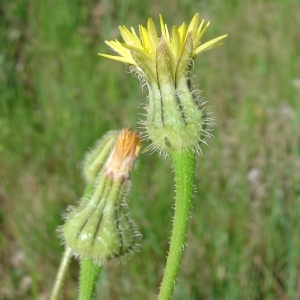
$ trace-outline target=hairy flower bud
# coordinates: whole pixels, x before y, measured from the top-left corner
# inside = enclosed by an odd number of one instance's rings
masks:
[[[136,239],[140,236],[135,227],[134,223],[130,218],[126,201],[130,182],[129,177],[134,161],[140,150],[140,140],[137,133],[127,129],[121,131],[115,144],[94,182],[94,187],[88,199],[83,201],[78,207],[70,211],[62,228],[62,234],[66,245],[70,247],[75,254],[82,258],[86,258],[101,262],[122,256],[133,251],[136,244]],[[95,163],[100,162],[96,158]],[[101,157],[103,152],[99,152]]]

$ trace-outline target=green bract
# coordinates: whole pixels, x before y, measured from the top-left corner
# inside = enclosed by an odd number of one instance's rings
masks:
[[[72,250],[73,252],[81,258],[87,258],[102,262],[114,258],[121,256],[134,249],[135,245],[135,239],[138,235],[133,222],[129,218],[127,206],[122,204],[122,196],[126,194],[127,184],[120,182],[114,182],[103,174],[99,180],[89,200],[83,203],[69,214],[62,230],[65,242]]]

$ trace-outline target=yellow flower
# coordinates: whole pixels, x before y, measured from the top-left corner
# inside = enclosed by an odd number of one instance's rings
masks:
[[[227,37],[227,34],[213,39],[203,44],[199,42],[210,24],[210,21],[204,25],[205,21],[203,19],[200,24],[200,16],[198,12],[191,21],[188,28],[184,22],[180,27],[173,26],[171,34],[170,34],[167,26],[163,20],[162,15],[159,14],[161,31],[161,38],[158,38],[157,31],[153,20],[149,17],[146,27],[139,25],[139,38],[133,27],[131,31],[124,26],[119,26],[120,33],[125,43],[121,43],[117,40],[113,41],[106,41],[106,44],[112,48],[119,55],[116,56],[98,53],[100,55],[115,60],[123,62],[133,66],[140,71],[147,73],[139,64],[140,59],[153,77],[155,77],[156,71],[156,54],[160,39],[164,38],[168,51],[173,78],[175,77],[176,68],[183,53],[183,50],[188,43],[192,43],[189,55],[189,58],[193,59],[199,54],[204,51],[212,48],[216,46],[221,45],[220,41]]]
[[[197,91],[193,91],[190,78],[190,74],[194,60],[198,54],[221,44],[221,42],[227,35],[220,36],[202,44],[200,41],[210,23],[205,23],[203,19],[200,23],[200,17],[197,12],[188,26],[184,23],[178,27],[174,26],[170,32],[161,15],[160,16],[161,37],[159,37],[152,18],[148,19],[147,27],[139,25],[139,37],[132,27],[130,32],[124,25],[118,28],[125,43],[121,43],[117,40],[105,42],[119,55],[115,56],[103,54],[98,55],[126,63],[131,66],[137,73],[138,78],[147,85],[149,92],[149,103],[147,107],[147,120],[143,123],[146,129],[146,135],[152,142],[153,148],[165,153],[172,151],[179,151],[183,149],[192,148],[196,151],[200,152],[199,142],[204,142],[203,137],[211,135],[205,128],[210,124],[203,109],[203,105]]]

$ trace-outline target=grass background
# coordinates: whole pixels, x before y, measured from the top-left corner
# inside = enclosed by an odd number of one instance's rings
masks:
[[[229,33],[223,47],[203,54],[197,61],[194,72],[198,79],[197,84],[210,104],[217,120],[214,137],[203,150],[203,156],[198,158],[197,190],[185,254],[174,299],[300,299],[300,104],[300,4],[298,0],[208,1],[159,1],[115,0],[91,1],[3,0],[0,4],[0,290],[0,299],[47,299],[52,286],[63,249],[55,231],[58,225],[62,224],[61,216],[66,207],[79,199],[83,191],[81,162],[85,152],[108,130],[136,125],[140,104],[146,101],[137,80],[126,73],[123,65],[97,56],[98,52],[110,53],[103,40],[118,38],[118,25],[134,26],[146,23],[148,16],[158,22],[158,14],[162,13],[168,25],[179,25],[184,21],[188,22],[196,12],[212,23],[203,40]],[[125,265],[110,262],[102,274],[99,283],[97,299],[154,299],[162,277],[173,211],[173,180],[169,161],[156,155],[142,154],[132,177],[133,184],[130,205],[133,217],[143,236],[141,252],[134,255]],[[74,260],[60,299],[76,299],[78,263]]]

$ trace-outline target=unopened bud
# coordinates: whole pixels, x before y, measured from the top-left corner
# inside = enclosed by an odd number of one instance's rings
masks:
[[[105,163],[100,171],[94,184],[94,189],[89,199],[81,203],[81,205],[70,212],[62,229],[62,233],[66,244],[72,249],[75,254],[82,258],[86,258],[101,262],[122,256],[133,251],[136,245],[136,241],[140,236],[136,229],[134,223],[130,218],[126,202],[129,186],[129,175],[135,159],[138,154],[140,147],[140,139],[137,133],[129,130],[125,128],[119,135],[114,147]]]

